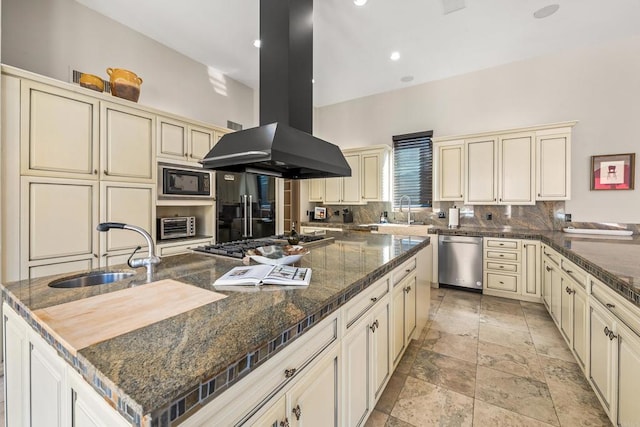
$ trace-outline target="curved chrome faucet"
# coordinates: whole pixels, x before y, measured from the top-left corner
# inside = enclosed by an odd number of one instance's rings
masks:
[[[400,197],[399,204],[399,212],[402,212],[402,202],[406,197],[407,201],[408,210],[407,217],[407,223],[409,226],[412,222],[411,217],[411,200],[409,196],[407,195],[403,195]]]
[[[142,247],[139,246],[136,248],[127,261],[128,265],[133,268],[144,266],[149,266],[157,264],[161,262],[161,257],[156,256],[154,243],[149,233],[142,228],[137,226],[114,222],[107,222],[105,223],[100,223],[96,228],[98,231],[105,232],[113,228],[118,229],[125,229],[134,231],[142,235],[146,240],[148,247],[148,256],[145,258],[132,259],[133,255]]]

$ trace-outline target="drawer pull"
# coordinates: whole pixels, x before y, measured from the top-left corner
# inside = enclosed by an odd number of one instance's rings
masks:
[[[409,273],[413,270],[409,269],[404,270],[407,272],[405,273]]]
[[[375,302],[379,299],[377,297],[373,297],[369,299],[373,302]]]
[[[615,306],[615,305],[610,303],[606,303],[606,306],[611,309],[616,307]]]
[[[291,368],[293,369],[286,369],[284,372],[285,378],[290,378],[294,376],[297,370],[296,368]]]
[[[296,407],[292,409],[292,413],[296,416],[296,420],[300,420],[301,413],[301,409],[299,405],[296,405]]]
[[[502,281],[498,282],[501,284],[504,284],[504,282]]]
[[[499,243],[500,246],[504,246],[504,243]]]
[[[501,265],[498,267],[502,269],[505,267]]]
[[[504,257],[504,254],[501,254],[498,256],[503,257]]]
[[[571,274],[574,272],[571,270],[566,270],[565,269],[566,273]]]
[[[282,420],[279,424],[278,423],[279,427],[290,427],[290,425],[288,421],[288,418],[285,418],[283,422]]]

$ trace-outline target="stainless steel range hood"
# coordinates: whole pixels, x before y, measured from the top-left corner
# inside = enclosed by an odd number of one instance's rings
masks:
[[[313,0],[261,0],[260,15],[260,126],[223,136],[201,162],[204,168],[232,172],[245,172],[271,175],[285,178],[300,179],[351,176],[351,169],[337,146],[312,135],[312,59],[313,31],[312,22]]]

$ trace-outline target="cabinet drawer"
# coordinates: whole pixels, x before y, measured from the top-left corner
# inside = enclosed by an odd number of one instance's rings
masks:
[[[352,325],[389,292],[389,280],[388,276],[380,280],[358,295],[342,309],[345,323],[347,329],[351,327]]]
[[[487,250],[485,254],[485,258],[490,259],[502,260],[513,261],[515,262],[519,261],[519,257],[517,252],[503,252]]]
[[[519,249],[519,241],[515,240],[509,240],[485,239],[485,243],[487,248],[493,248],[512,249],[516,250]]]
[[[584,289],[586,289],[587,277],[586,272],[571,262],[566,259],[562,258],[561,263],[561,269],[574,281]]]
[[[514,273],[518,271],[518,265],[516,264],[507,264],[495,262],[487,262],[486,265],[486,269],[489,270],[512,272]]]
[[[625,324],[637,334],[640,335],[640,309],[629,301],[617,294],[609,287],[596,279],[590,279],[592,296],[601,303],[621,321]]]
[[[496,290],[513,292],[517,292],[518,288],[518,276],[513,276],[490,273],[487,273],[486,288],[489,289]]]
[[[557,266],[561,266],[560,265],[561,256],[554,250],[545,245],[543,245],[543,256],[546,256],[548,260],[552,261],[551,262]]]
[[[394,287],[404,279],[408,275],[416,269],[416,258],[414,257],[409,260],[400,266],[393,270],[392,275],[392,282]]]

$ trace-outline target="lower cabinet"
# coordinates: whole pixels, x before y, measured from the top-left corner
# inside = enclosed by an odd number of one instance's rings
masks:
[[[42,426],[107,427],[130,426],[130,424],[109,406],[56,352],[53,348],[28,325],[26,321],[16,314],[8,305],[3,304],[3,327],[5,334],[6,395],[5,402],[7,426]]]
[[[416,296],[417,280],[415,271],[395,285],[392,294],[393,316],[391,340],[391,346],[392,362],[394,367],[398,364],[408,345],[412,335],[416,328],[416,305],[417,301]]]
[[[633,426],[640,425],[640,407],[637,403],[637,397],[640,392],[640,337],[639,333],[640,319],[632,310],[636,309],[609,290],[601,283],[592,279],[592,296],[589,301],[590,329],[590,343],[589,380],[614,425],[621,426]]]
[[[389,340],[389,320],[390,313],[389,298],[385,297],[375,303],[375,305],[356,322],[349,327],[343,339],[342,349],[343,365],[343,426],[357,426],[364,425],[381,393],[390,375]]]

